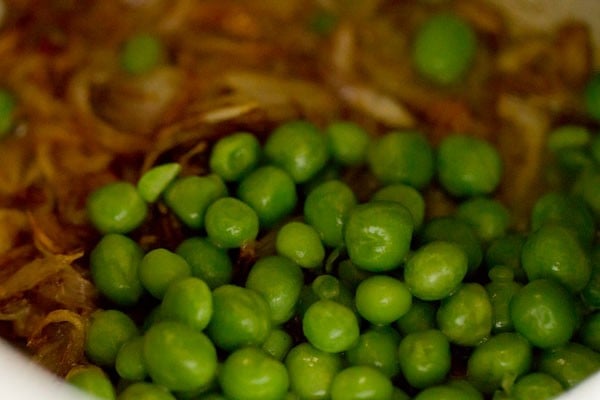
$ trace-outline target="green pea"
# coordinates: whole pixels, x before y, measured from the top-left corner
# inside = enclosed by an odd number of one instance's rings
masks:
[[[343,165],[358,165],[364,162],[370,138],[368,133],[360,126],[352,122],[346,121],[334,121],[327,126],[326,131],[328,143],[332,158],[339,163]]]
[[[471,225],[479,239],[483,242],[489,242],[505,235],[510,223],[510,214],[506,207],[499,201],[483,197],[475,197],[460,204],[456,212],[456,216]]]
[[[596,372],[600,370],[600,353],[594,351],[580,344],[571,342],[563,346],[549,348],[543,352],[539,361],[539,371],[548,374],[557,380],[564,388],[568,389],[573,387],[587,378]]]
[[[331,383],[333,379],[342,368],[342,360],[339,354],[335,354],[322,351],[307,343],[301,343],[292,348],[289,352],[285,360],[285,364],[288,370],[290,379],[290,389],[302,399],[329,399],[331,394]]]
[[[181,165],[177,163],[169,163],[157,166],[156,166],[145,172],[140,178],[137,183],[137,189],[139,194],[146,202],[151,203],[155,202],[177,176],[181,170]]]
[[[414,297],[411,307],[406,314],[405,314],[396,322],[396,326],[400,333],[404,335],[407,335],[411,333],[435,328],[436,324],[436,310],[432,303],[422,301]]]
[[[304,279],[303,274],[299,266],[285,257],[277,256],[268,256],[260,259],[253,265],[248,275],[246,283],[247,288],[252,289],[261,294],[269,304],[271,312],[271,318],[274,325],[279,325],[289,320],[293,315],[295,311],[296,305],[299,299]]]
[[[191,267],[192,275],[203,280],[212,290],[220,286],[230,282],[233,272],[233,265],[226,250],[218,247],[205,238],[195,237],[191,237],[180,243],[175,252],[183,257]]]
[[[516,378],[528,372],[531,367],[532,361],[532,348],[528,341],[523,337],[516,333],[510,332],[505,332],[491,337],[489,340],[475,348],[468,361],[467,374],[469,381],[473,383],[478,389],[485,393],[491,393],[495,390],[502,388],[509,390],[512,386]]]
[[[515,400],[549,400],[556,397],[564,391],[563,387],[558,381],[548,374],[538,372],[534,372],[519,378],[512,388],[511,393],[511,397]]]
[[[464,379],[460,379],[452,378],[446,384],[448,387],[458,389],[463,392],[464,400],[483,400],[484,398],[481,392],[471,384],[468,380]]]
[[[351,366],[338,373],[334,378],[331,385],[331,400],[357,400],[361,399],[376,400],[386,400],[391,398],[393,391],[393,386],[389,378],[377,369],[369,366]]]
[[[425,136],[418,132],[391,132],[373,141],[368,149],[367,158],[367,164],[374,175],[384,184],[403,183],[414,187],[418,189],[422,188],[429,183],[434,173],[434,153]]]
[[[236,351],[229,355],[223,364],[219,376],[219,381],[225,395],[231,398],[242,400],[278,400],[283,398],[288,391],[289,383],[288,373],[284,365],[261,350],[253,347],[247,347]]]
[[[515,234],[509,234],[505,236],[494,240],[489,245],[485,253],[485,263],[489,269],[490,269],[496,266],[505,266],[510,268],[513,272],[515,280],[522,282],[526,280],[526,275],[521,265],[521,252],[526,239],[525,235]]]
[[[302,322],[302,328],[305,336],[312,345],[323,351],[334,353],[341,352],[347,350],[354,345],[359,336],[359,328],[358,321],[352,310],[345,306],[334,301],[328,300],[318,300],[309,307],[304,315]]]
[[[293,343],[293,339],[289,333],[284,330],[279,328],[274,328],[270,333],[264,343],[262,344],[261,349],[268,354],[277,360],[281,361],[285,358],[289,351],[292,347]]]
[[[350,365],[365,365],[377,368],[387,376],[391,378],[399,374],[400,368],[400,363],[397,350],[400,340],[400,335],[392,328],[388,326],[379,328],[371,328],[360,335],[355,345],[346,351],[346,358]]]
[[[368,278],[359,284],[356,290],[355,299],[357,311],[365,319],[373,324],[382,325],[388,324],[398,319],[409,310],[412,302],[412,296],[406,284],[399,280],[389,276],[380,275]]]
[[[96,229],[103,233],[127,233],[139,227],[145,219],[147,214],[147,206],[135,187],[130,183],[121,181],[117,181],[103,186],[93,191],[88,197],[86,207],[89,219]]]
[[[351,260],[342,260],[338,265],[337,275],[338,275],[341,282],[349,288],[354,289],[357,287],[360,282],[369,277],[375,275],[370,272],[357,267]]]
[[[116,395],[115,390],[110,380],[100,368],[93,366],[85,366],[83,367],[76,367],[70,370],[66,377],[66,381],[70,384],[98,399],[107,400],[112,400],[116,399]]]
[[[213,202],[207,209],[205,219],[205,226],[209,239],[218,246],[224,248],[238,248],[252,241],[257,237],[259,230],[259,221],[256,212],[249,206],[236,198],[230,197],[224,197]]]
[[[600,73],[596,72],[596,73],[592,75],[586,84],[584,92],[584,100],[585,108],[587,112],[590,117],[596,120],[600,120]]]
[[[164,248],[158,248],[149,252],[143,257],[139,266],[138,272],[141,283],[151,295],[158,299],[162,299],[168,287],[175,282],[191,275],[191,268],[184,258]]]
[[[204,225],[205,214],[208,208],[214,201],[227,195],[227,189],[223,181],[219,176],[213,174],[204,176],[190,176],[178,178],[168,186],[164,194],[164,200],[166,204],[185,225],[193,229],[201,229]]]
[[[293,221],[282,226],[277,234],[276,241],[276,249],[279,254],[288,258],[304,268],[315,268],[322,265],[325,255],[325,251],[318,232],[311,226],[301,222]]]
[[[580,341],[585,345],[595,351],[600,351],[600,312],[594,312],[586,317],[580,329],[579,333]]]
[[[245,132],[237,132],[219,139],[212,148],[209,163],[212,172],[218,175],[225,181],[237,181],[241,179],[253,170],[258,164],[260,157],[261,150],[259,141],[253,134]]]
[[[497,149],[484,140],[470,136],[455,134],[444,137],[438,148],[437,167],[439,182],[452,195],[461,197],[491,194],[499,185],[502,173],[502,163]]]
[[[151,71],[165,59],[166,53],[164,46],[158,37],[145,33],[141,33],[131,37],[125,42],[120,55],[120,62],[123,69],[129,73],[134,74],[141,74]]]
[[[215,376],[217,368],[217,357],[215,348],[206,335],[178,322],[166,321],[156,323],[144,335],[143,351],[144,361],[149,375],[155,383],[163,386],[170,390],[187,391],[201,388],[209,384]]]
[[[339,303],[354,311],[355,305],[353,294],[348,287],[341,282],[334,275],[324,274],[316,277],[311,284],[303,287],[298,304],[298,314],[303,317],[308,308],[314,303],[319,300],[331,300]]]
[[[344,237],[350,259],[358,267],[369,271],[378,272],[391,270],[400,266],[409,250],[413,231],[413,221],[410,212],[403,206],[397,203],[381,201],[374,201],[369,203],[359,205],[352,209],[348,217],[345,227]]]
[[[112,301],[122,306],[129,306],[137,303],[143,292],[142,284],[138,276],[138,271],[143,255],[143,251],[136,242],[125,236],[118,234],[108,234],[103,237],[92,251],[90,255],[90,268],[93,281],[101,293]]]
[[[110,366],[114,365],[117,354],[121,346],[129,340],[139,334],[137,327],[130,317],[118,310],[100,310],[92,314],[85,340],[85,353],[91,361],[100,366]]]
[[[450,342],[464,346],[475,346],[483,342],[490,334],[492,326],[492,307],[488,295],[483,286],[476,283],[463,283],[456,292],[442,301],[436,316],[438,325],[440,329],[448,338]]]
[[[267,338],[271,329],[271,313],[269,305],[262,295],[253,290],[228,284],[221,286],[213,291],[213,315],[207,328],[208,335],[219,348],[229,351],[245,346],[261,345]]]
[[[392,395],[391,400],[410,400],[411,398],[407,393],[395,386],[394,386]]]
[[[319,185],[312,190],[305,199],[304,208],[304,217],[307,223],[315,228],[324,244],[331,247],[339,247],[343,245],[343,231],[344,223],[350,210],[358,203],[356,197],[350,188],[344,183],[338,180],[330,180]]]
[[[430,329],[411,333],[405,336],[400,343],[398,350],[401,370],[408,383],[415,388],[425,388],[442,382],[450,370],[451,360],[450,345],[447,338],[441,331],[434,329]]]
[[[434,241],[423,246],[413,253],[407,262],[404,269],[404,277],[407,287],[414,296],[422,300],[440,300],[447,297],[451,294],[458,288],[467,272],[468,268],[468,259],[461,247],[453,243],[441,241]]]
[[[509,306],[510,314],[515,330],[529,340],[532,345],[542,348],[550,348],[562,345],[568,342],[572,336],[577,324],[577,312],[571,295],[559,284],[547,279],[538,279],[527,284],[519,291],[513,295]]]
[[[299,120],[284,123],[278,126],[271,134],[268,138],[264,146],[264,152],[267,158],[274,164],[285,170],[293,179],[297,183],[306,182],[325,166],[329,157],[326,136],[315,126],[309,122]]]
[[[477,41],[475,33],[468,23],[457,16],[449,13],[441,13],[431,16],[418,30],[413,44],[412,59],[418,72],[426,78],[438,84],[445,85],[457,83],[468,71],[476,54],[477,46]]]
[[[290,214],[295,208],[297,201],[297,197],[295,184],[291,177],[283,169],[273,166],[264,166],[253,171],[240,182],[237,193],[238,197],[247,204],[254,209],[258,216],[261,226],[266,228],[271,227]]]
[[[13,93],[6,89],[0,89],[0,139],[7,136],[7,135],[12,129],[14,125],[14,117],[16,106],[16,100]]]
[[[588,217],[591,210],[597,222],[600,218],[600,170],[597,166],[585,168],[585,169],[579,173],[573,186],[573,192],[581,198],[586,205],[574,215],[582,214]],[[588,238],[590,221],[581,221],[587,224],[582,226],[582,230],[579,232],[580,227],[574,226],[579,236],[583,238]],[[573,220],[571,226],[576,225]]]
[[[518,292],[522,287],[522,285],[513,281],[513,270],[509,267],[497,266],[489,270],[489,275],[491,282],[484,286],[489,296],[493,311],[493,333],[505,332],[514,330],[509,307],[510,302],[514,294]]]
[[[123,344],[118,350],[115,361],[115,369],[121,378],[132,381],[141,381],[146,377],[147,373],[143,358],[143,337],[140,336],[132,338]]]
[[[203,280],[193,277],[187,277],[171,284],[165,292],[161,305],[161,317],[164,319],[171,319],[185,324],[198,331],[202,331],[208,324],[211,319],[213,312],[213,307],[212,294],[209,287]]]
[[[125,388],[118,396],[118,400],[137,400],[141,399],[148,400],[174,400],[176,399],[168,390],[161,386],[155,384],[144,382],[136,382]]]
[[[417,230],[422,226],[425,213],[425,202],[423,197],[419,191],[412,187],[401,183],[388,185],[382,188],[372,195],[372,200],[387,201],[392,201],[400,203],[409,210],[413,219],[415,230]]]
[[[416,395],[412,400],[483,400],[483,396],[477,391],[474,392],[461,386],[448,384],[432,386],[423,390]]]

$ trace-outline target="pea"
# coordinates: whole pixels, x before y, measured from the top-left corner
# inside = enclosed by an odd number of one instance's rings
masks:
[[[483,396],[477,391],[474,392],[461,386],[448,384],[432,386],[423,390],[416,395],[412,400],[441,400],[439,399],[448,400],[483,400]]]
[[[142,380],[146,377],[147,373],[143,358],[143,337],[139,336],[140,337],[135,337],[122,344],[117,353],[115,361],[115,368],[120,377],[127,380],[134,381]]]
[[[140,195],[146,202],[151,203],[157,201],[160,196],[175,179],[181,170],[181,165],[177,163],[168,163],[162,165],[156,166],[145,172],[140,178],[137,183],[137,190]]]
[[[346,358],[350,365],[365,365],[374,367],[378,369],[390,378],[396,376],[400,371],[400,362],[397,349],[400,342],[400,335],[392,327],[386,326],[384,327],[370,328],[359,336],[358,340],[354,346],[347,350],[346,354]]]
[[[502,173],[502,163],[497,150],[489,142],[470,136],[455,134],[444,137],[438,148],[437,167],[438,177],[441,184],[450,194],[458,197],[484,195],[492,193],[497,187],[500,182]]]
[[[139,266],[138,272],[141,283],[151,295],[158,299],[162,299],[168,287],[175,282],[191,275],[191,268],[184,258],[164,248],[158,248],[149,252],[143,257]]]
[[[586,205],[578,212],[587,216],[589,215],[588,210],[592,212],[597,222],[600,218],[600,191],[599,187],[600,179],[600,171],[596,165],[585,169],[579,173],[573,186],[573,192],[581,198]],[[587,234],[589,234],[589,220],[586,220],[587,225],[582,226],[582,231],[576,230],[579,236],[583,238],[588,238]]]
[[[400,203],[410,211],[413,221],[415,230],[418,230],[422,226],[425,213],[425,202],[421,193],[412,187],[404,184],[399,183],[397,184],[393,184],[383,187],[373,194],[372,200],[387,201],[392,201]]]
[[[70,370],[65,379],[68,383],[89,394],[99,399],[108,400],[112,400],[116,399],[116,396],[114,388],[110,380],[100,368],[93,366],[86,366],[84,367],[76,367]]]
[[[289,333],[284,330],[279,328],[276,328],[271,331],[269,335],[261,347],[262,350],[277,360],[281,361],[285,358],[289,351],[292,347],[293,343],[293,339]]]
[[[307,309],[314,303],[319,300],[331,300],[339,303],[354,311],[355,307],[355,304],[353,296],[350,290],[338,279],[332,275],[324,274],[316,277],[310,285],[305,286],[302,290],[298,305],[298,314],[303,317]]]
[[[495,333],[505,332],[514,330],[509,308],[510,302],[515,293],[521,289],[522,285],[513,281],[513,270],[509,267],[497,266],[489,270],[489,275],[491,282],[484,286],[489,296],[493,311],[493,325],[492,332]]]
[[[542,354],[539,363],[539,371],[548,374],[557,380],[564,388],[569,389],[576,385],[600,369],[600,354],[580,344],[571,342],[565,345],[552,348],[545,350]]]
[[[584,92],[584,101],[585,107],[587,112],[590,117],[596,120],[600,120],[600,73],[596,72],[596,73],[592,75],[586,84]]]
[[[253,170],[258,164],[261,152],[260,145],[257,138],[253,134],[246,132],[236,132],[218,140],[213,147],[210,155],[209,164],[212,172],[218,175],[225,181],[237,181],[241,179]]]
[[[412,302],[412,295],[405,283],[390,276],[379,275],[368,278],[361,282],[356,289],[355,300],[358,313],[365,319],[373,324],[380,325],[388,324],[398,319],[409,310]]]
[[[396,326],[399,332],[404,335],[407,335],[411,333],[435,328],[436,322],[436,309],[432,303],[422,301],[417,298],[414,298],[411,307],[408,312],[396,321]]]
[[[285,364],[288,370],[290,381],[290,389],[302,399],[326,399],[330,398],[331,392],[331,383],[333,379],[342,368],[342,360],[339,354],[330,353],[319,350],[309,343],[301,343],[292,348],[289,352],[285,360]]]
[[[88,197],[86,206],[89,219],[96,229],[103,233],[128,233],[140,226],[145,219],[147,214],[147,206],[135,187],[130,183],[121,181],[117,181],[103,186],[93,191]]]
[[[238,248],[252,241],[257,237],[259,230],[259,221],[256,212],[249,206],[236,198],[230,197],[224,197],[213,202],[206,211],[205,226],[209,239],[218,246],[224,248]]]
[[[144,361],[149,375],[154,382],[165,387],[170,390],[186,391],[201,388],[209,384],[215,376],[217,368],[217,357],[215,348],[206,335],[178,322],[166,321],[156,323],[144,334],[143,353]]]
[[[434,174],[434,153],[425,136],[418,132],[391,132],[371,142],[367,155],[367,164],[374,175],[384,184],[402,183],[419,189],[428,184]]]
[[[184,258],[190,266],[193,276],[201,279],[212,289],[230,282],[233,272],[233,266],[230,258],[225,249],[221,249],[213,244],[205,238],[195,237],[190,237],[179,244],[175,252]]]
[[[351,260],[342,260],[338,265],[337,276],[339,276],[340,281],[349,288],[355,289],[360,282],[365,279],[369,277],[375,275],[368,271],[358,268]]]
[[[505,235],[510,224],[510,216],[506,207],[499,201],[483,197],[475,197],[460,204],[455,215],[470,224],[477,236],[483,242],[489,242]]]
[[[217,347],[230,351],[246,346],[259,346],[267,339],[271,329],[271,313],[268,302],[257,291],[228,284],[219,287],[213,291],[213,315],[207,328],[207,333]]]
[[[534,372],[519,378],[513,386],[511,390],[511,396],[516,400],[549,400],[561,394],[564,390],[561,384],[554,378],[547,374],[538,372]]]
[[[271,357],[259,349],[252,347],[247,347],[235,351],[229,355],[223,364],[219,376],[219,382],[225,395],[231,398],[243,400],[278,400],[284,397],[287,392],[289,384],[289,378],[288,373],[284,365],[279,361]]]
[[[143,294],[143,288],[138,275],[139,266],[143,256],[143,251],[136,242],[125,236],[118,234],[109,234],[102,237],[90,254],[90,266],[92,278],[99,291],[113,302],[123,306],[129,306],[135,304]]]
[[[529,283],[513,295],[509,306],[510,314],[515,330],[529,340],[532,345],[543,348],[550,348],[562,345],[569,341],[577,324],[577,315],[575,306],[572,298],[568,291],[558,284],[548,279],[539,279]]]
[[[203,280],[193,277],[187,277],[171,284],[166,291],[161,304],[161,317],[164,319],[171,319],[185,324],[198,331],[202,331],[208,324],[211,319],[213,312],[213,305],[212,294],[209,287]]]
[[[329,153],[326,144],[327,140],[325,135],[315,126],[309,122],[305,121],[291,121],[279,125],[269,136],[264,146],[264,151],[267,158],[274,164],[285,170],[293,179],[297,183],[306,182],[324,167],[329,157]]]
[[[343,165],[357,165],[362,164],[366,156],[367,148],[370,139],[368,133],[360,126],[352,122],[344,121],[333,121],[326,127],[326,132],[328,143],[332,158],[339,163]]]
[[[168,390],[161,386],[155,384],[144,382],[136,382],[125,388],[118,396],[118,400],[136,400],[140,399],[149,400],[174,400],[176,399]]]
[[[474,346],[483,342],[490,334],[492,326],[492,307],[487,293],[481,284],[474,283],[463,283],[455,293],[442,301],[436,316],[438,325],[440,329],[448,338],[450,342],[460,345],[467,346]]]
[[[377,369],[369,366],[351,366],[338,373],[334,378],[331,385],[331,400],[357,400],[361,399],[376,400],[385,400],[391,398],[393,391],[393,386],[389,378]]]
[[[581,342],[588,347],[596,351],[600,351],[600,312],[594,312],[586,317],[583,324],[580,329],[579,334]]]
[[[129,38],[124,44],[120,56],[120,62],[123,69],[127,72],[133,74],[142,74],[150,71],[162,62],[165,57],[165,49],[159,38],[151,34],[145,33],[140,33]]]
[[[447,338],[441,331],[434,329],[429,329],[410,333],[403,338],[398,348],[398,353],[402,372],[408,383],[415,388],[425,388],[442,382],[450,370],[451,364],[451,360],[450,345]]]
[[[343,233],[344,223],[350,210],[358,203],[356,197],[350,188],[344,183],[338,180],[332,180],[323,183],[314,188],[308,195],[305,200],[304,207],[304,217],[307,223],[311,225],[319,234],[321,239],[325,245],[332,247],[339,247],[343,245]]]
[[[303,284],[303,274],[299,266],[285,257],[277,256],[268,256],[260,259],[253,265],[248,275],[246,283],[246,287],[262,294],[269,305],[271,318],[274,325],[279,325],[289,320],[294,314],[300,295]]]
[[[302,322],[302,327],[304,334],[310,343],[318,349],[328,352],[335,353],[342,352],[348,349],[354,345],[359,336],[359,327],[357,319],[352,310],[336,302],[329,300],[318,300],[309,307],[304,315]]]
[[[370,271],[377,272],[392,270],[400,266],[409,250],[413,231],[413,221],[409,211],[403,206],[397,203],[381,201],[375,201],[357,206],[349,213],[345,228],[344,237],[350,259],[357,267]]]
[[[488,245],[484,259],[488,269],[490,269],[496,266],[505,266],[510,268],[513,272],[515,280],[521,282],[526,281],[526,275],[521,265],[521,256],[522,248],[526,240],[525,235],[515,234],[510,234],[494,240]]]
[[[278,231],[275,244],[278,254],[286,257],[302,267],[307,268],[315,268],[322,265],[325,255],[325,251],[318,232],[311,226],[301,222],[293,221],[286,224]]]
[[[117,310],[101,310],[95,312],[91,317],[85,340],[85,352],[91,361],[100,366],[110,366],[114,365],[117,354],[122,345],[132,338],[138,335],[138,330],[131,318],[122,312]]]
[[[297,201],[296,187],[290,175],[280,168],[273,166],[264,166],[253,171],[240,182],[237,193],[238,197],[247,204],[254,209],[258,216],[261,226],[268,228],[273,226],[291,213],[295,208]]]
[[[13,93],[7,89],[2,88],[0,91],[0,139],[7,136],[13,127],[14,123],[14,117],[16,106],[16,100]]]

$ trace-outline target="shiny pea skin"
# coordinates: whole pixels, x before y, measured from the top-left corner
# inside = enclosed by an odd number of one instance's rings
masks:
[[[442,382],[450,370],[451,362],[450,344],[444,334],[440,331],[435,329],[430,329],[411,333],[404,337],[400,343],[398,350],[400,365],[403,375],[411,386],[422,389]]]
[[[68,383],[89,394],[103,400],[114,400],[116,396],[115,390],[109,378],[100,368],[93,366],[85,366],[83,367],[76,367],[70,370],[65,379]]]
[[[541,356],[539,363],[539,371],[548,374],[557,380],[567,389],[571,388],[579,383],[600,369],[600,354],[587,347],[577,343],[572,342],[563,346],[555,347],[544,351]]]
[[[288,370],[290,378],[290,389],[302,399],[326,399],[330,398],[331,383],[333,379],[342,368],[342,359],[340,355],[319,350],[309,343],[301,343],[291,349],[285,359],[285,364]]]
[[[391,378],[397,375],[400,371],[399,359],[397,349],[400,342],[400,335],[392,328],[388,326],[371,328],[360,335],[355,345],[346,352],[346,360],[352,365],[369,365],[378,369]]]
[[[393,386],[390,379],[377,369],[369,366],[351,366],[338,373],[334,378],[331,385],[331,400],[358,400],[362,399],[377,400],[386,400],[391,398],[393,391]]]

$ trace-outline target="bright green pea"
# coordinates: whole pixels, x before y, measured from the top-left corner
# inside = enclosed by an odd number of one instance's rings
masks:
[[[230,197],[225,197],[217,200],[208,207],[205,218],[205,228],[209,238],[216,245],[223,248],[238,248],[252,241],[257,237],[259,230],[259,221],[256,212],[249,206],[236,198]]]
[[[83,367],[76,367],[70,370],[65,379],[70,384],[85,392],[90,395],[95,396],[95,398],[105,400],[112,400],[116,399],[116,395],[115,390],[110,380],[102,370],[95,366],[85,366]]]
[[[112,301],[122,306],[129,306],[137,303],[143,292],[142,284],[138,276],[138,271],[143,255],[143,251],[136,242],[125,236],[118,234],[108,234],[103,237],[92,251],[90,255],[90,268],[93,281],[101,293]]]
[[[513,234],[509,234],[505,236],[492,241],[487,248],[485,255],[485,263],[489,269],[490,269],[496,266],[505,266],[510,268],[513,272],[515,280],[521,282],[526,280],[526,275],[521,266],[521,254],[523,245],[526,239],[525,235]]]
[[[213,291],[213,315],[207,329],[207,333],[217,347],[230,351],[246,346],[261,345],[267,338],[271,329],[271,313],[269,305],[262,295],[253,290],[228,284],[221,286]]]
[[[485,393],[491,393],[495,390],[502,388],[508,390],[511,388],[515,380],[520,376],[528,372],[531,367],[532,361],[532,349],[530,343],[523,337],[516,333],[510,332],[506,332],[491,337],[489,340],[475,348],[468,361],[467,372],[468,379],[480,390]]]
[[[432,386],[423,390],[416,395],[412,400],[483,400],[483,396],[477,391],[474,392],[459,385],[453,385],[449,383],[447,384]]]
[[[509,307],[510,302],[514,294],[518,292],[522,287],[522,285],[513,281],[513,270],[509,267],[501,266],[497,266],[489,270],[489,275],[491,282],[484,286],[489,296],[493,311],[493,333],[505,332],[514,330]]]
[[[356,197],[350,188],[344,183],[338,180],[330,180],[319,185],[312,190],[306,198],[304,205],[304,217],[307,223],[314,227],[319,234],[324,244],[331,247],[339,247],[343,245],[343,231],[344,223],[349,212],[357,203]]]
[[[289,385],[288,373],[284,365],[261,350],[253,347],[247,347],[237,350],[228,356],[223,364],[219,376],[219,381],[225,395],[230,398],[242,400],[280,400],[286,395]]]
[[[285,360],[285,364],[288,370],[290,379],[290,389],[302,399],[329,399],[330,395],[331,383],[334,377],[342,368],[342,360],[340,355],[321,351],[308,343],[301,343],[291,349],[288,354]]]
[[[154,382],[171,390],[187,391],[201,388],[209,384],[214,378],[217,368],[217,357],[215,348],[206,335],[178,322],[167,321],[155,323],[144,335],[143,352],[144,360],[148,373]]]
[[[391,398],[393,391],[393,386],[389,378],[376,368],[368,366],[351,366],[338,373],[334,378],[331,385],[331,400],[387,400]]]
[[[246,283],[246,287],[254,290],[262,295],[268,303],[271,311],[271,318],[274,325],[279,325],[289,320],[294,314],[304,281],[304,277],[300,267],[289,259],[279,256],[268,256],[260,259],[253,265],[248,275]]]
[[[136,382],[125,388],[118,396],[118,400],[177,400],[168,390],[161,386],[155,384],[144,382]]]
[[[521,290],[514,294],[510,302],[510,314],[515,330],[529,340],[532,345],[542,348],[550,348],[562,345],[569,341],[577,325],[577,315],[575,305],[570,294],[559,284],[547,279],[538,279],[527,284]]]
[[[381,201],[375,201],[359,205],[350,211],[345,227],[344,237],[350,259],[358,267],[369,271],[378,272],[391,270],[400,266],[409,250],[413,231],[413,221],[410,212],[403,206],[397,203]]]
[[[324,274],[316,277],[311,284],[303,287],[298,304],[298,315],[303,316],[308,308],[315,302],[319,300],[331,300],[339,303],[353,310],[354,312],[355,306],[353,294],[348,287],[341,282],[334,275]]]
[[[479,239],[484,242],[489,242],[494,239],[504,236],[510,224],[510,214],[506,207],[499,201],[483,197],[477,197],[468,200],[460,204],[456,212],[456,216],[471,225]]]
[[[418,132],[392,132],[372,141],[367,154],[367,164],[375,176],[384,184],[403,183],[419,189],[427,185],[430,181],[434,173],[434,153],[425,136]]]
[[[334,121],[327,126],[326,131],[329,147],[333,159],[343,165],[357,165],[363,163],[365,159],[368,145],[370,140],[369,134],[360,126],[352,122],[346,121]]]
[[[593,74],[586,84],[583,97],[585,108],[587,112],[590,117],[596,120],[600,120],[600,73],[596,72],[597,73]]]
[[[396,326],[400,333],[407,335],[411,333],[435,328],[436,324],[436,310],[432,303],[422,301],[414,297],[411,307],[406,314],[405,314],[396,322]]]
[[[177,247],[176,252],[186,260],[190,266],[192,271],[192,275],[203,280],[212,289],[230,282],[233,272],[233,266],[230,258],[226,250],[218,247],[205,238],[196,237],[192,237],[185,240]]]
[[[117,181],[103,186],[93,191],[88,198],[86,206],[88,217],[96,229],[103,233],[127,233],[139,227],[145,219],[147,214],[147,206],[135,187],[130,183],[122,181]]]
[[[539,361],[539,371],[548,374],[557,380],[564,388],[568,389],[573,387],[595,373],[600,370],[600,353],[596,352],[589,348],[577,343],[572,342],[562,346],[550,348],[543,352]]]
[[[141,381],[146,377],[147,373],[143,358],[143,336],[132,338],[123,344],[118,351],[115,360],[115,369],[121,378],[132,381]]]
[[[279,328],[274,328],[270,333],[265,341],[261,346],[261,349],[274,358],[281,361],[285,358],[289,351],[292,347],[293,343],[293,339],[291,335],[286,331]]]
[[[425,213],[425,202],[421,193],[412,187],[404,184],[399,183],[386,186],[377,191],[372,197],[372,200],[389,201],[398,202],[407,208],[410,212],[413,219],[415,230],[417,230],[422,226]]]
[[[139,194],[146,202],[151,203],[155,202],[177,176],[181,170],[181,165],[177,163],[169,163],[157,166],[156,166],[145,172],[140,178],[137,183],[137,189]]]
[[[161,305],[161,317],[164,319],[171,319],[185,324],[196,330],[201,331],[208,325],[213,313],[213,307],[212,294],[209,287],[203,280],[193,277],[187,277],[171,284],[165,292]]]
[[[274,164],[285,170],[293,179],[297,183],[306,182],[325,166],[329,157],[326,137],[318,128],[308,121],[297,120],[284,123],[275,129],[268,138],[264,146],[264,152],[267,158]]]
[[[560,283],[573,292],[579,292],[585,287],[589,280],[591,273],[591,266],[589,258],[573,231],[558,225],[542,225],[542,227],[528,236],[522,250],[522,265],[530,281],[542,278],[552,279]]]
[[[388,324],[398,319],[409,310],[412,302],[412,295],[405,283],[392,277],[383,275],[378,275],[366,279],[359,284],[356,290],[355,299],[357,311],[365,319],[373,324],[380,325]]]
[[[441,241],[435,241],[425,245],[420,248],[410,257],[405,266],[404,271],[404,277],[407,287],[414,296],[422,300],[440,300],[450,295],[458,288],[467,272],[468,268],[468,259],[464,252],[457,244]]]
[[[153,69],[163,61],[166,55],[166,51],[162,43],[159,38],[153,35],[145,33],[141,33],[131,37],[125,42],[120,55],[120,62],[123,69],[129,73],[134,74],[140,74],[148,72]]]
[[[471,66],[477,50],[477,39],[475,33],[468,23],[457,16],[449,13],[441,13],[431,16],[418,30],[413,44],[412,59],[418,72],[426,78],[438,84],[445,85],[457,83],[467,72]]]
[[[463,400],[483,400],[484,398],[481,392],[472,385],[468,380],[464,379],[460,379],[452,378],[446,384],[448,387],[458,389],[463,392]]]
[[[164,200],[166,204],[185,225],[194,229],[201,229],[204,225],[205,214],[208,208],[214,201],[227,195],[227,189],[223,181],[219,176],[213,174],[204,176],[193,176],[181,177],[177,179],[169,185],[164,194]]]
[[[283,169],[273,166],[264,166],[253,171],[240,182],[237,193],[238,197],[256,211],[260,222],[261,227],[269,228],[280,221],[294,210],[297,202],[297,197],[295,184],[291,177]]]
[[[304,268],[315,268],[322,265],[325,255],[325,250],[318,233],[313,227],[304,223],[296,221],[292,221],[281,227],[277,234],[275,247],[276,246],[277,253],[288,258]]]
[[[461,197],[491,194],[499,185],[502,173],[502,163],[497,149],[484,140],[470,136],[455,134],[444,137],[438,148],[437,167],[439,182],[452,195]]]
[[[451,360],[450,345],[447,338],[441,331],[434,329],[412,332],[403,338],[398,348],[398,355],[402,372],[408,383],[415,388],[425,388],[442,382],[450,370],[451,364]]]
[[[16,107],[16,100],[12,92],[6,89],[0,89],[0,139],[6,136],[10,131],[13,127],[14,123],[14,115]]]
[[[359,336],[359,328],[358,321],[352,310],[343,305],[331,300],[318,300],[309,307],[304,315],[302,322],[302,328],[305,336],[312,345],[323,351],[334,353],[341,352],[347,350],[354,345]]]
[[[549,400],[555,398],[564,391],[563,387],[558,381],[548,374],[537,372],[536,372],[520,377],[510,390],[511,396],[514,400]]]
[[[191,268],[184,258],[164,248],[158,248],[149,252],[143,257],[139,266],[138,273],[141,282],[145,289],[153,296],[158,299],[162,299],[168,287],[175,282],[191,275]]]
[[[596,351],[600,351],[600,312],[595,312],[586,317],[580,329],[579,334],[580,340],[583,344],[592,349]]]
[[[346,358],[350,365],[367,365],[377,368],[387,376],[391,378],[395,376],[399,373],[400,369],[399,359],[397,349],[400,342],[400,335],[392,328],[387,326],[379,328],[369,329],[359,336],[358,340],[354,346],[347,350],[346,354]]]
[[[257,138],[250,133],[244,132],[237,132],[219,139],[212,148],[209,163],[212,172],[218,175],[225,181],[237,181],[241,179],[255,168],[259,161],[261,149]]]
[[[476,283],[463,283],[455,293],[442,301],[436,316],[438,325],[440,329],[448,338],[450,342],[464,346],[475,346],[483,342],[490,334],[492,326],[492,307],[488,295],[483,286]]]
[[[85,350],[86,354],[91,361],[100,366],[110,366],[114,365],[117,354],[121,346],[129,340],[139,334],[137,327],[130,317],[118,310],[100,310],[92,314],[85,340]]]

